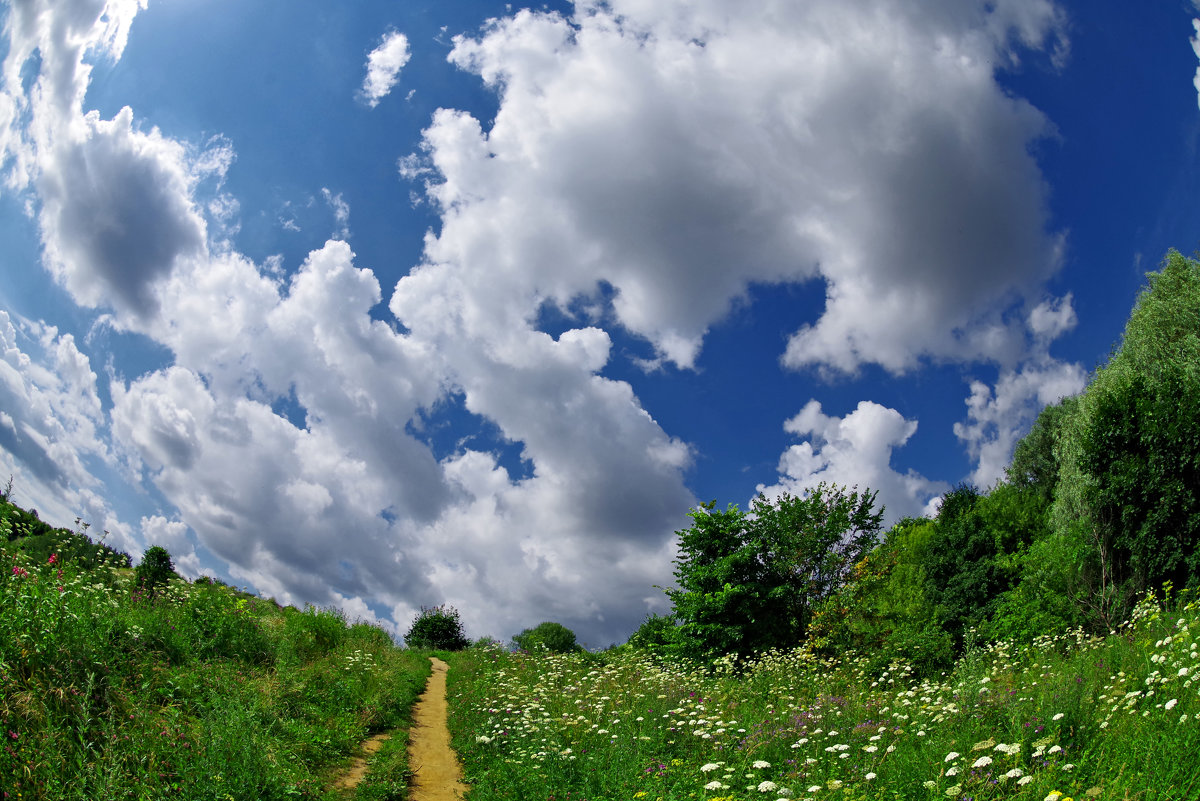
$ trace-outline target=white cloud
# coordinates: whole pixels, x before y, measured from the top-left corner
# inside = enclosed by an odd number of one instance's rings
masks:
[[[812,365],[847,371],[869,362],[897,371],[913,368],[920,357],[1011,360],[1015,335],[976,337],[978,329],[1008,330],[997,311],[1033,291],[1058,265],[1058,239],[1046,233],[1045,187],[1028,145],[1053,131],[1039,111],[1000,88],[993,72],[1020,48],[1062,43],[1061,21],[1046,2],[923,4],[893,2],[777,4],[762,0],[729,15],[725,3],[639,2],[581,4],[574,20],[526,11],[495,22],[477,39],[458,37],[450,59],[500,91],[500,108],[489,131],[467,113],[441,110],[425,133],[425,153],[439,180],[428,180],[428,195],[442,209],[442,229],[429,242],[422,274],[401,282],[394,307],[406,324],[428,300],[424,291],[458,273],[472,289],[461,297],[469,323],[494,317],[493,307],[550,302],[562,307],[606,282],[616,289],[614,309],[620,324],[651,341],[660,356],[681,366],[693,366],[706,331],[753,282],[824,280],[828,288],[825,313],[793,336],[783,360],[791,367]]]
[[[91,536],[97,540],[107,528],[106,544],[133,553],[139,546],[128,525],[121,522],[109,502],[97,492],[103,488],[94,471],[111,461],[96,375],[87,357],[79,350],[72,335],[59,333],[56,328],[26,321],[0,309],[0,484],[12,477],[15,497],[23,506],[37,508],[42,518],[57,525],[68,525],[76,516],[91,524]]]
[[[1030,428],[1042,408],[1083,390],[1087,381],[1086,373],[1078,363],[1066,363],[1047,358],[1021,364],[1018,369],[1002,372],[994,387],[976,379],[970,383],[970,394],[966,400],[969,420],[954,424],[954,432],[966,445],[976,466],[970,477],[971,482],[982,488],[989,488],[1003,477],[1017,442]]]
[[[323,187],[321,191],[326,203],[334,213],[335,225],[334,239],[343,240],[349,239],[350,234],[349,223],[350,206],[344,199],[341,193],[334,193]]]
[[[1200,19],[1193,19],[1192,23],[1197,35],[1190,39],[1191,46],[1199,59],[1200,57]],[[1193,79],[1193,85],[1198,94],[1198,103],[1200,103],[1200,67],[1198,67]]]
[[[392,31],[385,35],[380,45],[370,52],[367,61],[367,71],[361,91],[369,106],[373,108],[389,93],[398,81],[400,72],[410,59],[411,55],[407,38],[403,33]]]
[[[1087,382],[1086,372],[1080,364],[1063,362],[1050,356],[1047,349],[1054,339],[1073,328],[1077,320],[1070,296],[1043,301],[1030,312],[1027,323],[1033,343],[1030,356],[1018,365],[1002,370],[994,386],[975,379],[970,384],[970,394],[966,400],[968,412],[967,421],[954,424],[955,435],[966,444],[969,455],[977,463],[969,479],[977,486],[986,489],[1003,477],[1017,442],[1030,428],[1042,408],[1083,390]]]
[[[155,286],[184,259],[202,258],[205,253],[206,225],[190,199],[191,178],[183,147],[154,130],[145,135],[132,129],[132,111],[126,106],[112,121],[103,121],[93,112],[84,117],[84,138],[58,144],[43,162],[38,188],[43,205],[40,217],[47,265],[81,305],[112,307],[144,317],[156,312]]]
[[[795,416],[785,423],[784,429],[789,433],[808,440],[789,447],[780,458],[778,482],[771,486],[759,485],[758,491],[772,499],[785,492],[798,496],[822,483],[877,491],[876,509],[886,507],[885,525],[905,517],[930,513],[938,499],[950,488],[945,482],[930,480],[911,470],[901,474],[891,467],[893,451],[907,442],[917,429],[917,422],[906,419],[895,410],[870,401],[861,401],[855,409],[842,418],[825,415],[819,402],[812,400]]]

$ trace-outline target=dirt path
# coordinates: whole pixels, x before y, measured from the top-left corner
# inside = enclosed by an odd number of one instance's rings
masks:
[[[453,801],[464,798],[468,787],[461,782],[461,772],[457,757],[450,745],[450,735],[447,724],[446,679],[447,664],[432,656],[433,672],[420,699],[414,707],[414,722],[410,730],[409,765],[414,774],[414,781],[410,797],[411,801]]]
[[[368,766],[368,758],[379,750],[383,743],[389,739],[391,735],[387,733],[381,733],[373,736],[363,743],[362,747],[363,755],[354,758],[349,769],[333,786],[337,789],[354,789],[362,780],[366,774]]]

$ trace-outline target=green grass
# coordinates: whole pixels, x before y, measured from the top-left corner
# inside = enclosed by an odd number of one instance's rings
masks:
[[[0,544],[0,792],[5,799],[111,799],[134,798],[239,799],[330,798],[325,787],[369,733],[407,726],[411,704],[423,688],[430,667],[426,656],[396,648],[385,631],[365,624],[349,624],[336,610],[284,608],[221,585],[173,581],[164,596],[149,600],[132,591],[132,573],[113,557],[85,570],[68,558],[70,532],[60,532],[54,563]],[[373,798],[401,798],[407,767],[393,745],[375,780]]]
[[[707,672],[626,649],[599,655],[524,655],[477,648],[452,657],[450,676],[451,729],[476,801],[495,799],[647,799],[653,801],[736,799],[1045,799],[1057,792],[1074,799],[1194,799],[1200,797],[1195,755],[1200,752],[1197,637],[1200,615],[1196,603],[1172,603],[1169,615],[1151,599],[1140,606],[1134,620],[1103,639],[1077,633],[1043,637],[1029,646],[1001,643],[969,652],[949,674],[919,682],[899,663],[881,675],[871,674],[865,654],[828,659],[804,649],[768,655],[744,665],[718,664]]]

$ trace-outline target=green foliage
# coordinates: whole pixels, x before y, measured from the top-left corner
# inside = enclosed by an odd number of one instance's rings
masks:
[[[908,518],[898,522],[887,533],[883,541],[854,566],[853,579],[818,607],[814,615],[812,645],[831,655],[853,650],[873,655],[870,661],[874,669],[882,670],[894,660],[901,659],[912,665],[918,675],[935,674],[949,667],[955,654],[952,638],[936,622],[936,609],[928,597],[925,565],[937,532],[934,520]]]
[[[633,648],[653,652],[667,652],[676,646],[678,639],[678,624],[672,615],[666,615],[650,614],[629,639],[627,644]]]
[[[534,652],[542,650],[554,653],[569,653],[583,650],[576,642],[576,635],[568,628],[556,622],[543,622],[535,627],[524,630],[513,637],[513,643],[516,648],[528,652]]]
[[[984,628],[995,614],[1004,596],[1019,581],[1023,554],[1035,537],[1046,532],[1045,505],[1037,485],[1023,487],[1001,482],[989,495],[981,495],[974,487],[960,486],[945,496],[936,519],[935,534],[929,545],[925,561],[927,598],[935,608],[938,622],[960,648],[970,629]]]
[[[1185,600],[1161,606],[1153,598],[1139,606],[1135,619],[1103,639],[1076,632],[1042,635],[1030,644],[999,642],[972,650],[940,670],[916,679],[900,661],[877,670],[874,653],[846,652],[824,657],[807,646],[740,661],[733,671],[727,658],[707,672],[684,660],[663,659],[630,647],[592,659],[582,655],[524,654],[474,649],[452,657],[448,695],[453,746],[462,758],[472,801],[515,799],[723,799],[772,799],[1040,801],[1044,799],[1200,799],[1195,753],[1200,749],[1200,701],[1194,684],[1200,661],[1192,648],[1200,622],[1200,609]],[[913,637],[911,650],[940,645]]]
[[[876,542],[883,514],[873,510],[876,494],[822,484],[801,497],[785,494],[773,502],[760,494],[747,516],[734,505],[718,512],[710,502],[691,512],[693,526],[678,533],[681,545],[675,573],[678,589],[668,590],[679,627],[679,651],[689,656],[709,659],[732,653],[742,655],[793,645],[805,639],[814,609],[847,584],[854,566]]]
[[[1200,264],[1171,251],[1158,273],[1151,273],[1126,326],[1121,345],[1063,421],[1054,450],[1061,468],[1052,511],[1057,553],[1068,558],[1056,566],[1057,573],[1042,580],[1067,588],[1075,605],[1086,611],[1089,623],[1099,629],[1110,629],[1130,608],[1136,595],[1165,581],[1194,586],[1200,581],[1200,560],[1196,552],[1196,528],[1200,519],[1200,497],[1195,490],[1200,468]]]
[[[1071,416],[1078,401],[1077,397],[1062,398],[1058,403],[1048,405],[1042,409],[1028,434],[1017,443],[1011,463],[1006,471],[1009,482],[1019,487],[1034,489],[1048,507],[1053,501],[1060,468],[1056,445],[1061,435],[1064,423]]]
[[[469,646],[470,642],[463,633],[459,612],[452,606],[441,605],[431,608],[422,607],[405,637],[405,641],[409,648],[454,651],[461,650]]]
[[[172,562],[168,551],[160,546],[151,546],[144,551],[141,561],[135,571],[135,583],[139,590],[150,597],[154,597],[167,587],[169,580],[176,576]]]
[[[73,559],[31,559],[22,542],[0,543],[0,726],[7,747],[0,750],[0,784],[11,797],[28,799],[101,798],[327,798],[321,786],[371,731],[403,725],[430,669],[426,658],[395,648],[385,631],[359,623],[348,626],[341,614],[330,610],[284,608],[212,582],[170,582],[152,603],[133,602],[134,576],[114,559],[93,568]],[[376,783],[380,793],[402,787],[406,769],[403,748],[387,758]]]

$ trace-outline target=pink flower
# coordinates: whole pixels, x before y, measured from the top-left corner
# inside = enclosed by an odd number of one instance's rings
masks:
[[[12,569],[12,575],[19,577],[24,577],[28,575],[26,570],[18,566],[14,566]]]
[[[52,565],[56,563],[57,561],[57,555],[55,554],[51,554],[48,560],[48,564]]]

